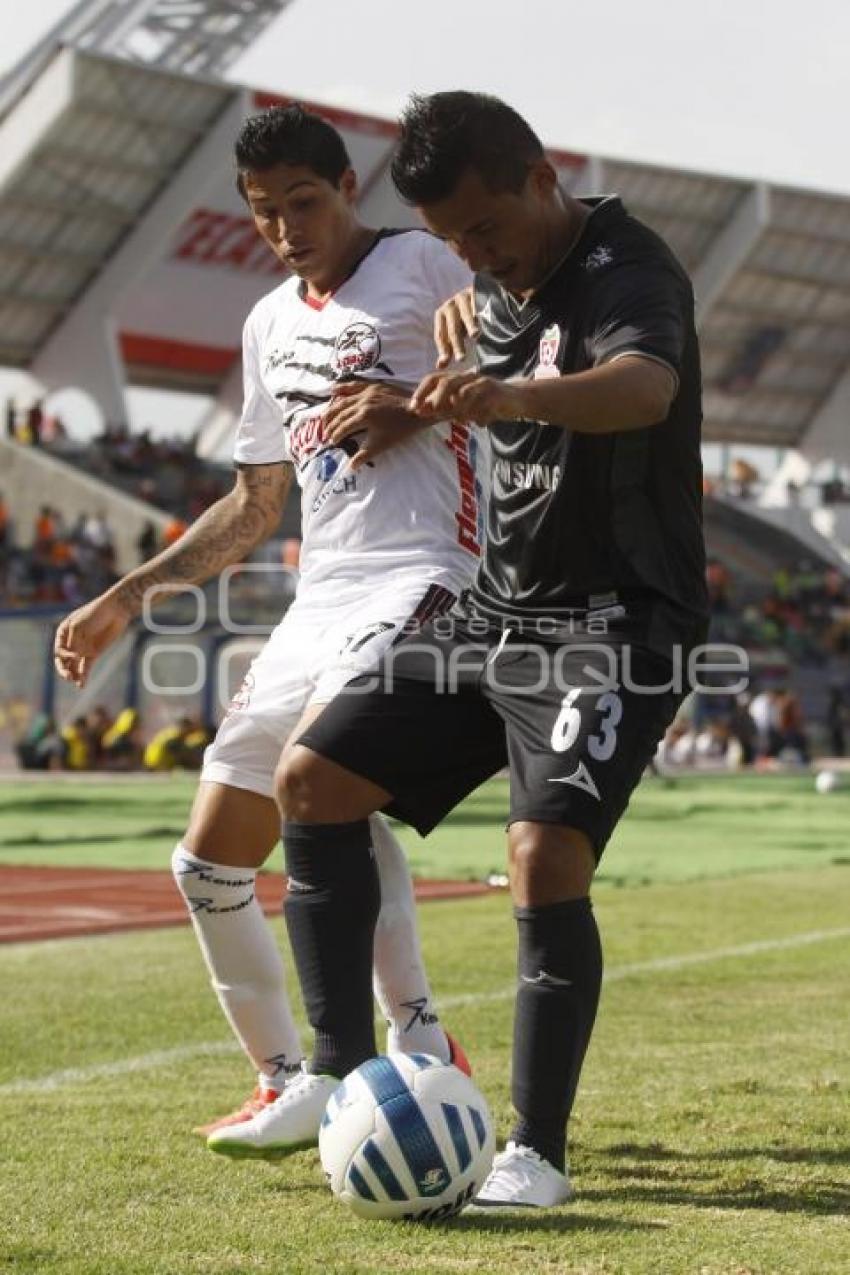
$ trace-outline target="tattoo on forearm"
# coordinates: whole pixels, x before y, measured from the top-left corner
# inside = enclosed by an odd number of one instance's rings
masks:
[[[239,472],[241,499],[232,493],[209,508],[184,534],[175,544],[121,581],[114,590],[114,599],[132,615],[140,614],[146,594],[158,585],[200,584],[214,577],[227,566],[242,560],[259,544],[269,536],[280,516],[291,477],[291,467],[279,466],[247,468]]]

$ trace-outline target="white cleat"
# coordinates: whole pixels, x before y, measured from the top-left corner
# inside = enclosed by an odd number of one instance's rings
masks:
[[[328,1100],[341,1083],[337,1078],[324,1074],[316,1075],[305,1070],[287,1083],[279,1097],[250,1120],[213,1131],[207,1139],[207,1146],[214,1152],[234,1158],[280,1159],[302,1148],[317,1145],[320,1125]]]
[[[531,1148],[508,1141],[505,1151],[495,1156],[492,1168],[480,1191],[472,1203],[472,1207],[490,1208],[532,1207],[547,1208],[565,1204],[573,1198],[574,1192],[568,1178]]]

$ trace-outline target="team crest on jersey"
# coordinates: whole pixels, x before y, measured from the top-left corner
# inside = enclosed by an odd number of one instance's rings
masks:
[[[332,362],[337,376],[356,374],[378,367],[389,372],[390,370],[380,363],[381,341],[378,331],[370,324],[364,321],[358,321],[348,325],[338,336],[335,344]]]
[[[557,364],[557,358],[561,335],[560,328],[556,323],[543,330],[539,345],[538,363],[533,374],[533,379],[540,379],[558,377],[560,373]]]
[[[226,711],[225,716],[228,717],[248,707],[255,684],[255,679],[252,672],[248,671],[245,676],[239,689],[233,697]]]

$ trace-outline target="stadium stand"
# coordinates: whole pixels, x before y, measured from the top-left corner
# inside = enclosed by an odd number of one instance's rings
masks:
[[[218,4],[201,5],[192,31],[169,21],[164,7],[86,0],[0,86],[0,361],[27,371],[33,388],[22,429],[9,403],[0,451],[4,579],[15,550],[28,549],[39,506],[51,505],[68,528],[102,510],[113,535],[115,568],[122,569],[201,510],[229,479],[213,462],[227,459],[241,396],[239,333],[244,315],[280,274],[258,241],[232,183],[229,147],[244,115],[280,99],[217,77],[282,6],[261,1],[233,8],[225,38]],[[758,444],[781,450],[784,460],[768,483],[751,481],[742,467],[731,490],[721,485],[706,501],[709,552],[728,576],[727,605],[715,616],[716,631],[743,639],[762,675],[793,683],[807,714],[827,732],[832,690],[849,682],[841,623],[821,625],[809,607],[818,589],[802,589],[800,609],[773,596],[777,577],[847,570],[843,547],[850,547],[850,502],[838,487],[814,510],[798,500],[825,460],[839,466],[850,460],[850,201],[835,195],[553,149],[560,182],[572,192],[612,190],[671,243],[694,278],[704,364],[706,441],[725,446]],[[387,166],[395,132],[391,121],[319,106],[343,132],[359,176],[362,217],[373,224],[409,225],[414,214],[396,203]],[[126,434],[126,385],[202,391],[213,399],[193,453]],[[0,699],[28,685],[29,701],[64,724],[75,709],[65,690],[52,687],[45,662],[33,659],[50,627],[18,608],[6,646],[24,645],[35,673],[7,660]],[[68,386],[83,386],[109,424],[95,448],[76,449],[72,420],[53,427],[52,395]],[[277,591],[248,570],[225,599],[251,611],[255,629],[236,638],[250,643],[286,597],[290,576]],[[101,681],[114,710],[132,702],[145,645],[133,638],[106,664]],[[202,637],[181,640],[220,650],[221,591],[210,588]],[[214,707],[195,690],[170,707],[201,715]],[[254,566],[277,568],[287,561],[277,540]],[[297,537],[297,507],[293,502],[279,538]],[[35,590],[23,600],[32,608],[42,603]]]

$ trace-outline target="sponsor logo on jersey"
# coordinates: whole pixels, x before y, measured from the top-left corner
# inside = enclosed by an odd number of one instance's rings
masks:
[[[455,515],[457,526],[458,544],[476,557],[480,556],[483,536],[482,488],[475,471],[475,457],[477,445],[467,424],[452,422],[449,437],[444,441],[455,456],[459,482],[460,508]]]
[[[562,473],[561,466],[542,463],[520,462],[500,460],[494,464],[494,475],[504,487],[511,487],[526,490],[539,490],[554,491],[560,483]]]
[[[533,379],[557,378],[560,374],[557,364],[557,358],[561,335],[560,328],[556,323],[545,329],[540,339],[538,357],[538,363],[533,374]]]
[[[333,367],[337,376],[357,374],[379,366],[391,374],[390,369],[380,363],[381,345],[380,335],[374,326],[364,321],[358,321],[348,325],[337,337],[332,358]]]
[[[313,413],[301,417],[290,427],[289,444],[290,454],[295,465],[300,469],[314,456],[325,447],[325,439],[323,427],[323,415],[319,413]]]
[[[549,782],[569,784],[599,801],[602,801],[595,781],[583,761],[579,761],[577,768],[571,775],[560,777],[550,777]]]
[[[319,458],[317,469],[317,476],[319,480],[325,482],[332,478],[336,473],[339,468],[342,457],[338,452],[334,451],[324,452]]]
[[[599,245],[589,253],[582,264],[585,270],[592,271],[610,264],[614,260],[612,250],[606,245]]]

